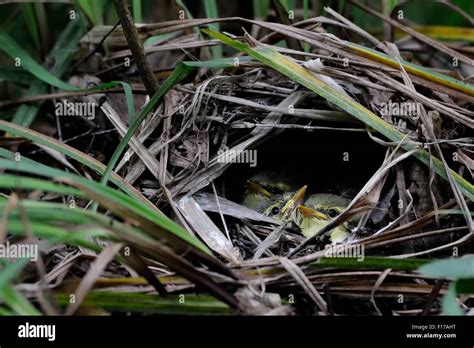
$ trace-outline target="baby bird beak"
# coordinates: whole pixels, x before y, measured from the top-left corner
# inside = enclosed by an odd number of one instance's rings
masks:
[[[267,198],[269,198],[273,195],[268,191],[262,186],[256,182],[255,182],[251,180],[247,180],[247,187],[248,191],[252,193],[261,195]]]
[[[300,213],[300,218],[299,222],[303,235],[308,238],[313,236],[315,234],[327,224],[331,218],[323,213],[305,206],[299,205],[298,209]],[[342,226],[337,226],[334,230],[330,232],[330,236],[331,244],[343,243],[350,235],[346,228]]]
[[[287,216],[291,216],[298,206],[303,202],[305,193],[307,188],[307,185],[305,185],[299,189],[286,203],[282,209],[281,211],[283,215]]]
[[[299,205],[298,208],[298,209],[301,214],[303,218],[315,218],[323,220],[329,220],[329,217],[325,214],[318,211],[310,208],[303,205]]]

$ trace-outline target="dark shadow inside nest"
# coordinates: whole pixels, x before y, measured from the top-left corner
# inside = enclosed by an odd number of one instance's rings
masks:
[[[384,159],[386,148],[373,142],[366,133],[307,132],[289,130],[268,140],[255,148],[256,152],[254,166],[249,163],[234,163],[227,170],[216,182],[216,188],[220,196],[241,204],[247,187],[246,182],[257,172],[270,172],[290,182],[295,183],[295,187],[308,186],[306,196],[316,193],[330,193],[343,196],[352,199],[361,189],[379,168]],[[372,252],[379,255],[384,255],[388,250],[391,255],[402,253],[408,249],[413,252],[427,249],[431,246],[438,245],[442,241],[451,242],[460,236],[451,234],[443,237],[438,236],[422,238],[417,240],[391,244],[389,248],[385,247],[375,248]],[[374,224],[370,218],[363,228],[357,232],[360,238],[368,236],[382,228],[395,219],[397,215],[397,197],[395,193],[390,200],[389,210],[380,221]],[[382,199],[385,195],[390,196],[389,190],[396,188],[396,175],[393,171],[388,177],[381,194]],[[420,164],[415,160],[409,160],[405,165],[406,177],[413,165]],[[216,225],[221,226],[222,222],[218,214],[210,213]],[[443,222],[438,228],[451,227],[450,222]],[[415,193],[413,197],[415,206],[418,205],[419,198]],[[410,215],[410,220],[416,220],[413,211]]]
[[[384,158],[385,148],[376,144],[364,133],[305,132],[289,130],[267,141],[256,148],[256,166],[252,167],[247,163],[235,163],[220,177],[224,196],[233,201],[240,202],[245,191],[247,179],[257,172],[266,171],[277,173],[280,177],[284,177],[300,186],[307,185],[309,193],[317,193],[321,192],[338,194],[351,198],[356,194],[379,167]]]
[[[274,137],[254,148],[256,154],[253,163],[234,163],[229,168],[216,182],[216,187],[219,195],[237,203],[241,203],[247,187],[247,180],[255,174],[260,172],[271,173],[285,181],[294,184],[296,188],[307,184],[307,196],[316,193],[330,193],[351,198],[355,196],[379,167],[384,158],[385,150],[382,146],[374,145],[373,141],[364,133],[303,132],[289,130]],[[280,246],[280,250],[284,255],[292,246],[301,242],[304,238],[299,228],[295,226],[288,226],[287,231],[293,231],[298,238],[290,240],[290,244],[283,242]],[[211,214],[215,223],[220,227],[223,223],[217,214]]]

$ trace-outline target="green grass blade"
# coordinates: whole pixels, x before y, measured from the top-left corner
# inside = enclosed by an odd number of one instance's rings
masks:
[[[419,268],[418,272],[424,275],[444,279],[455,279],[456,281],[451,284],[442,301],[443,314],[448,315],[462,315],[463,312],[457,301],[457,297],[458,293],[474,293],[474,257],[461,257],[463,258],[458,258],[439,260],[428,263]]]
[[[31,74],[25,71],[19,71],[16,69],[0,69],[0,81],[5,81],[14,83],[24,87],[28,87],[31,83]]]
[[[0,29],[0,48],[9,56],[13,59],[17,58],[21,58],[21,67],[29,72],[40,80],[52,86],[69,91],[79,91],[85,89],[71,85],[59,79],[39,64],[4,31]],[[127,83],[119,81],[114,81],[109,83],[105,83],[90,89],[90,91],[98,91],[103,90],[121,85],[124,89],[127,96],[127,99],[132,98],[131,87]]]
[[[4,30],[0,30],[0,48],[9,56],[13,59],[17,58],[21,59],[21,65],[24,69],[28,71],[34,75],[39,79],[43,81],[47,81],[51,85],[66,90],[80,90],[80,88],[65,83],[56,77],[50,74],[45,68],[40,65],[29,56],[27,52],[14,41]]]
[[[81,246],[96,251],[100,251],[101,248],[88,239],[99,238],[106,239],[110,234],[102,228],[88,225],[86,226],[76,226],[73,233],[67,228],[51,225],[51,222],[43,223],[35,221],[29,221],[29,228],[34,236],[47,240],[50,244],[63,243],[68,245]],[[23,222],[20,217],[12,216],[12,218],[8,221],[7,226],[9,233],[16,236],[25,237],[25,227]]]
[[[397,6],[398,2],[398,0],[384,0],[382,1],[383,13],[388,16],[389,16],[393,9]]]
[[[99,174],[103,174],[106,168],[104,165],[88,155],[83,153],[78,150],[45,135],[36,132],[8,122],[0,120],[0,129],[11,134],[18,136],[49,147],[81,163]],[[111,175],[111,181],[125,192],[131,197],[146,204],[151,208],[155,210],[157,209],[130,185],[117,175]],[[50,167],[22,156],[20,160],[42,169],[50,169]],[[0,156],[14,161],[16,153],[0,148]]]
[[[15,315],[32,316],[42,315],[22,294],[17,291],[11,286],[4,286],[0,291],[0,298],[2,298],[9,307],[13,310]]]
[[[0,297],[17,315],[36,315],[40,314],[23,296],[16,291],[14,289],[10,284],[16,277],[18,277],[23,269],[31,260],[24,258],[18,260],[14,263],[10,263],[0,259],[0,264],[3,264],[0,274]]]
[[[456,282],[456,292],[460,294],[474,294],[474,277],[467,279],[458,279]]]
[[[29,32],[35,44],[38,49],[40,46],[40,40],[38,31],[39,31],[33,4],[31,3],[21,3],[20,6],[21,11],[26,23]]]
[[[182,315],[221,315],[232,314],[232,310],[224,303],[209,296],[186,294],[184,304],[180,296],[171,296],[161,297],[157,295],[152,295],[137,293],[105,292],[104,291],[92,291],[87,296],[83,302],[82,306],[98,307],[112,312],[161,314]],[[66,306],[69,302],[69,294],[58,294],[57,297],[59,304]]]
[[[303,19],[306,20],[309,18],[309,0],[303,0]],[[304,50],[305,52],[309,52],[310,51],[310,47],[308,43],[304,43]]]
[[[60,194],[73,196],[80,197],[85,197],[85,195],[79,190],[66,186],[43,180],[25,177],[21,177],[17,175],[2,174],[0,177],[0,188],[14,189],[29,190],[41,190],[47,192],[52,192]]]
[[[303,19],[305,20],[309,18],[309,0],[303,0]]]
[[[78,18],[68,24],[59,37],[55,45],[49,54],[48,59],[55,62],[54,67],[55,74],[59,77],[63,75],[66,70],[73,55],[76,50],[77,44],[85,31],[82,19]],[[12,120],[12,122],[28,127],[34,120],[43,102],[40,102],[33,105],[21,105],[17,110]],[[29,85],[31,85],[26,94],[28,96],[34,96],[39,94],[43,94],[47,92],[47,87],[41,80],[34,80],[32,83],[30,79]]]
[[[110,187],[106,187],[96,182],[68,172],[46,166],[40,167],[26,161],[17,162],[6,160],[0,160],[0,168],[27,173],[34,175],[38,175],[53,179],[61,178],[66,179],[70,179],[87,187],[96,192],[119,204],[122,204],[135,211],[140,215],[146,218],[154,220],[156,217],[163,218],[164,216],[157,213],[153,210],[142,203],[128,196],[121,192]],[[15,184],[19,185],[22,184],[17,181]]]
[[[79,208],[72,208],[68,205],[60,203],[37,201],[21,200],[21,206],[27,214],[29,219],[34,222],[44,223],[48,223],[52,226],[64,226],[64,224],[93,224],[100,220],[103,222],[110,222],[110,217]],[[9,218],[20,219],[20,210],[17,208],[13,208],[9,213]],[[0,208],[5,209],[8,203],[6,202],[0,202]],[[45,190],[45,192],[53,192],[55,191]]]
[[[102,177],[101,182],[105,184],[108,180],[119,159],[130,140],[150,111],[160,102],[162,97],[177,84],[188,76],[194,68],[198,68],[202,67],[207,68],[221,69],[223,68],[234,67],[235,62],[233,58],[228,58],[224,59],[220,59],[204,62],[180,62],[173,72],[160,87],[156,93],[131,124],[128,131],[122,139],[117,147],[108,164],[107,168]],[[240,57],[238,61],[243,62],[252,60],[248,57]]]
[[[101,179],[101,183],[106,184],[121,155],[132,137],[148,114],[157,104],[166,93],[176,84],[186,77],[191,72],[192,68],[182,64],[179,64],[173,72],[160,87],[159,89],[143,109],[130,126],[128,131],[120,142],[111,158]]]
[[[176,0],[176,3],[185,11],[186,15],[186,19],[192,19],[194,18],[191,12],[184,2],[181,0]]]
[[[430,263],[420,267],[419,272],[425,275],[440,278],[452,278],[457,279],[470,278],[474,278],[474,257],[461,257],[463,258],[458,258],[439,260]]]
[[[204,6],[207,19],[208,18],[219,18],[218,13],[217,3],[216,0],[204,0]],[[222,46],[218,45],[219,46],[215,46],[211,47],[212,57],[214,59],[218,59],[223,57]],[[219,31],[219,24],[217,23],[213,23],[208,25],[210,29],[215,31]]]
[[[162,34],[160,35],[152,36],[146,39],[143,44],[145,48],[147,48],[153,46],[153,45],[158,43],[165,42],[177,36],[177,33],[175,32],[171,32],[169,33]]]
[[[137,23],[142,23],[142,13],[141,4],[141,0],[133,0],[133,14],[134,22]]]
[[[29,56],[27,52],[22,49],[5,31],[0,30],[0,48],[13,59],[20,58],[22,67],[40,80],[50,85],[64,90],[73,91],[83,90],[82,88],[68,84],[59,79],[48,71]],[[132,91],[130,85],[127,83],[119,81],[112,81],[114,82],[104,83],[89,90],[93,91],[98,90],[103,90],[114,87],[118,85],[123,87],[125,93],[128,111],[128,117],[129,121],[134,120],[134,104]],[[39,81],[37,88],[36,85],[34,93],[45,91],[45,87]],[[25,110],[29,110],[32,106],[25,106]]]
[[[463,315],[463,312],[458,303],[457,300],[456,284],[454,283],[450,285],[450,286],[447,293],[445,295],[442,300],[442,303],[443,315],[451,315],[456,316]]]
[[[279,1],[282,5],[285,8],[286,12],[293,11],[295,11],[296,7],[296,0],[279,0]]]
[[[431,69],[420,66],[404,60],[399,61],[407,72],[416,76],[452,89],[474,96],[474,86],[470,84],[463,82],[446,75],[436,72]],[[346,48],[358,55],[362,56],[396,69],[399,70],[399,62],[391,57],[385,54],[370,48],[350,42],[344,41]]]
[[[76,0],[78,4],[81,9],[95,26],[104,24],[103,23],[103,8],[105,4],[105,1],[87,0]]]
[[[5,260],[0,258],[0,264],[2,265],[2,269],[0,273],[0,289],[3,289],[4,285],[9,285],[11,281],[18,277],[23,269],[30,261],[29,259],[25,258],[18,259],[16,262],[11,263]]]
[[[28,173],[34,175],[41,175],[52,179],[63,178],[67,178],[74,182],[76,182],[112,204],[123,207],[123,209],[130,210],[134,213],[154,223],[170,233],[174,234],[182,240],[194,246],[207,254],[211,254],[207,247],[201,242],[190,234],[179,225],[165,216],[158,213],[147,205],[128,196],[121,192],[91,180],[57,169],[46,167],[38,167],[25,161],[15,162],[7,160],[0,160],[0,168]],[[88,199],[93,199],[95,198],[87,194]]]
[[[205,61],[195,61],[183,62],[182,64],[188,67],[197,68],[205,68],[217,70],[222,69],[235,67],[235,62],[236,64],[235,58],[223,58],[219,59]],[[238,58],[238,62],[243,63],[252,61],[252,58],[248,56],[242,56]]]
[[[270,0],[253,0],[253,9],[254,17],[259,19],[261,20],[265,20],[268,16],[268,12],[270,5]]]
[[[332,267],[341,268],[354,268],[358,269],[362,268],[377,269],[387,269],[411,271],[417,270],[421,266],[430,262],[430,260],[416,259],[397,259],[385,257],[366,256],[362,259],[355,257],[323,257],[316,262],[309,264],[309,267],[320,268]]]

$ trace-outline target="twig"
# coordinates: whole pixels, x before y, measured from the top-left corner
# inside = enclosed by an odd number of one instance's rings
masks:
[[[135,60],[136,65],[147,92],[150,96],[154,95],[158,88],[158,84],[152,72],[151,67],[146,59],[143,46],[139,38],[138,32],[132,19],[132,17],[127,5],[126,0],[114,0],[114,4],[122,26],[125,37]]]
[[[6,107],[15,106],[21,104],[27,104],[36,102],[40,101],[65,98],[70,97],[98,94],[113,93],[123,93],[123,87],[112,87],[114,88],[104,90],[86,91],[75,91],[59,92],[46,94],[42,94],[31,96],[27,96],[23,97],[13,100],[6,100],[0,102],[0,109]],[[137,94],[142,94],[146,91],[143,88],[143,86],[134,84],[132,87],[132,91]]]
[[[429,314],[434,302],[439,295],[440,292],[445,281],[441,279],[436,281],[431,293],[423,310],[419,315],[424,316],[428,315]]]
[[[88,54],[83,57],[75,64],[74,65],[71,70],[73,71],[81,64],[87,60],[95,53],[96,53],[110,35],[117,27],[120,23],[120,21],[117,21],[115,25],[103,36],[101,40]]]

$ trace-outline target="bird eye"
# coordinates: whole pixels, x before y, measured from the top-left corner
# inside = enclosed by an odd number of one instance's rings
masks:
[[[280,210],[278,207],[273,207],[271,211],[273,215],[275,215],[279,214]]]
[[[327,215],[332,218],[336,217],[338,214],[338,213],[335,209],[331,209],[327,211]]]

